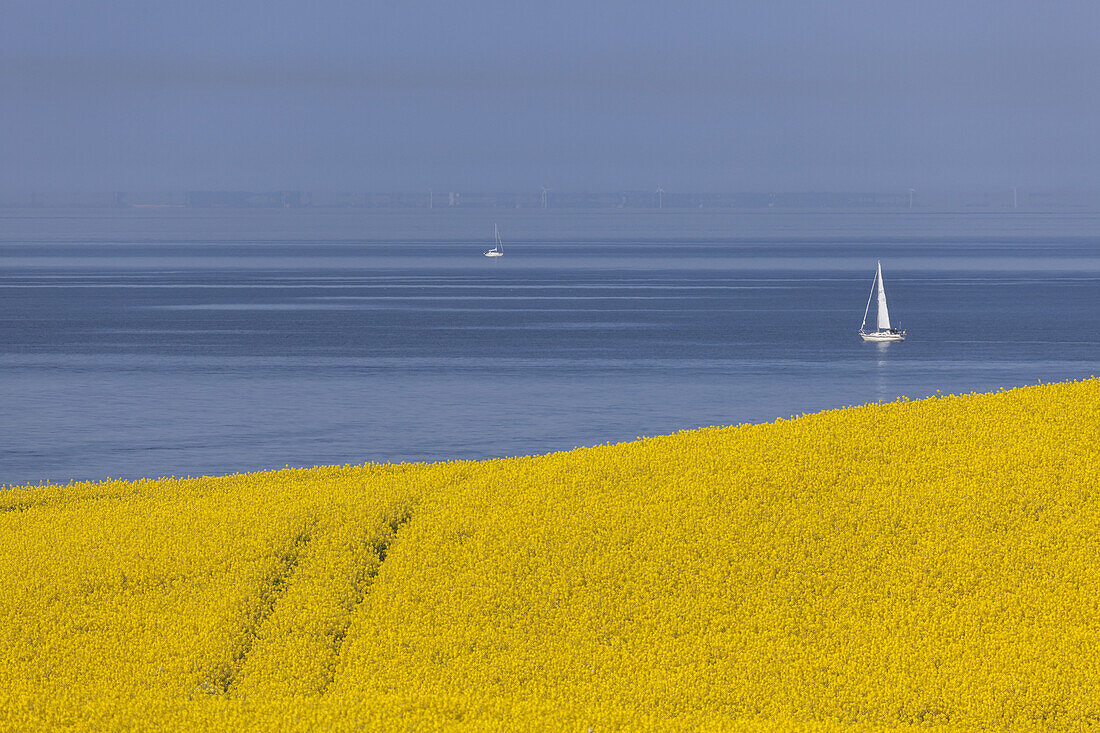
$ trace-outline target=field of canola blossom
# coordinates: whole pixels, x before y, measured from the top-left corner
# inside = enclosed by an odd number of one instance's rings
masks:
[[[703,429],[544,456],[475,462],[298,469],[223,477],[58,486],[0,491],[0,729],[528,729],[594,731],[619,729],[862,730],[936,726],[951,729],[1083,729],[1100,725],[1100,380],[859,407],[752,426]]]

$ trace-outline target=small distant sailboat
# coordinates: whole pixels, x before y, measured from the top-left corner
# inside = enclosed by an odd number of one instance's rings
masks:
[[[892,342],[905,340],[906,332],[891,327],[882,275],[881,262],[879,262],[868,300],[863,321],[859,333],[860,337],[865,341],[878,342]],[[871,300],[876,291],[877,285],[877,331],[866,333],[866,324]]]
[[[502,257],[504,253],[502,243],[496,222],[494,225],[494,247],[488,251],[482,253],[487,257]]]

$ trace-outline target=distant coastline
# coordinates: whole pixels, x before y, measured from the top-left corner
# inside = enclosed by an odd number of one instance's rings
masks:
[[[623,189],[614,191],[468,191],[456,190],[376,191],[240,190],[138,191],[0,191],[0,208],[268,208],[467,209],[536,209],[553,210],[586,209],[670,210],[716,209],[723,210],[783,210],[1003,212],[1075,212],[1100,210],[1100,194],[1091,192],[1029,191],[1007,188],[994,191],[941,192],[927,191],[911,193],[908,189],[872,191],[754,191],[714,192]]]

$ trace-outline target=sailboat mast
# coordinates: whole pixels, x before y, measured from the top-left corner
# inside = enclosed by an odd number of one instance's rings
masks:
[[[878,272],[873,280],[866,307],[865,308],[865,312],[860,330],[861,334],[865,329],[867,317],[869,310],[870,303],[875,293],[876,285],[878,281]]]

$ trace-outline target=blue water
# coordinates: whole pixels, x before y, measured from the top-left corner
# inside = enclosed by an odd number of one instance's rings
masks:
[[[0,483],[224,473],[296,465],[466,458],[534,454],[706,425],[755,422],[858,403],[1087,377],[1100,370],[1100,215],[964,214],[479,211],[168,210],[0,211]],[[856,337],[878,258],[882,259],[893,321],[911,334],[904,344],[866,345]],[[494,220],[500,223],[507,256],[494,260],[482,257]]]

